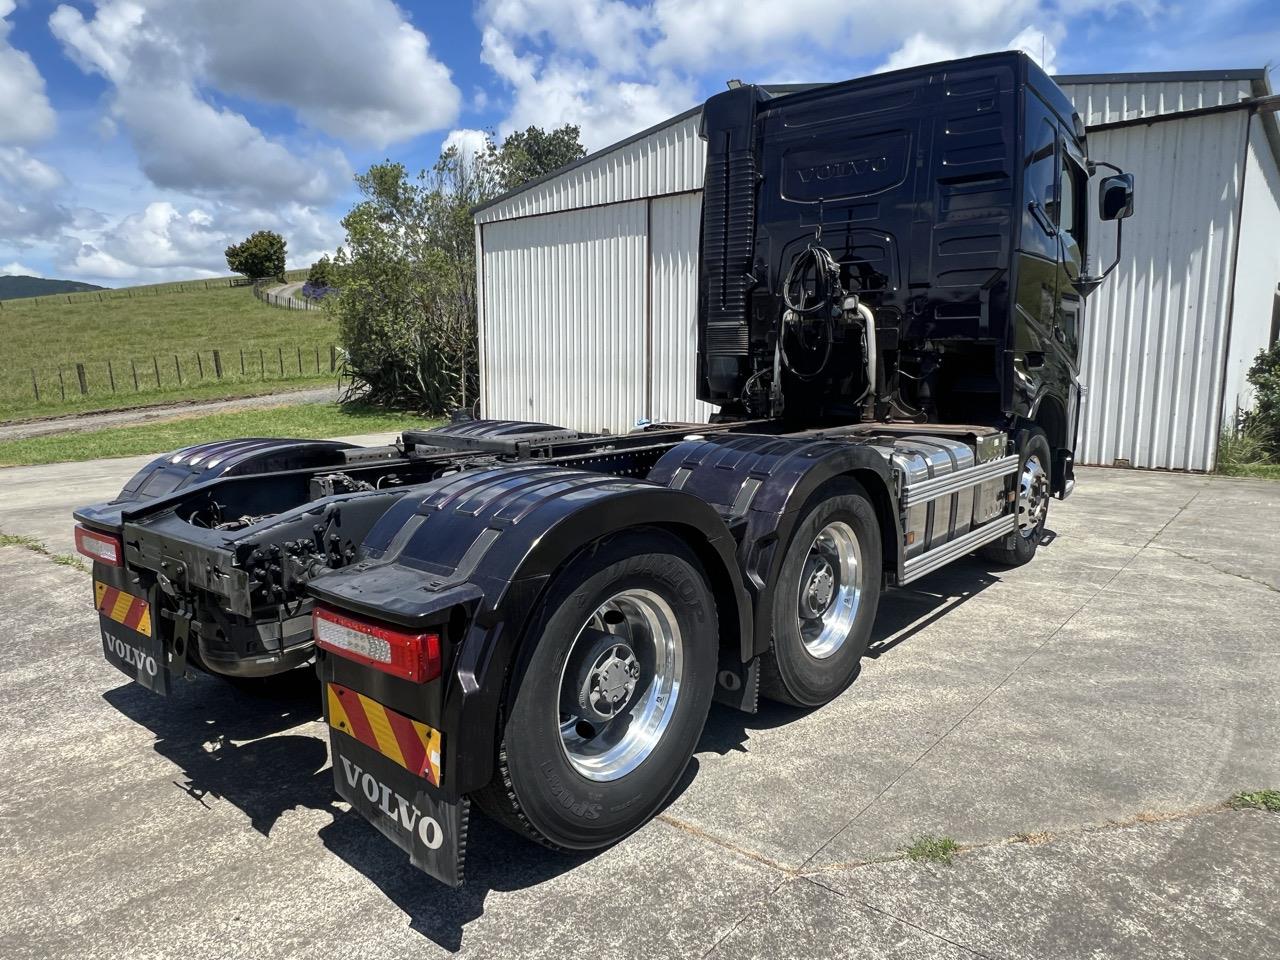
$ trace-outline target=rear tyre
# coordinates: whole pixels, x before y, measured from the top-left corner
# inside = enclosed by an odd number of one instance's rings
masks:
[[[1014,534],[986,546],[979,553],[983,557],[1006,566],[1021,566],[1032,559],[1043,536],[1051,494],[1051,475],[1052,463],[1049,445],[1045,433],[1039,427],[1030,427],[1018,432],[1017,439],[1020,456],[1017,496],[1017,529]]]
[[[657,812],[683,774],[703,729],[713,693],[719,638],[714,599],[698,560],[678,538],[660,531],[642,530],[620,535],[577,557],[553,582],[526,638],[526,659],[510,681],[493,782],[473,797],[483,811],[501,824],[547,846],[560,849],[594,849],[612,844],[643,825]]]
[[[771,649],[761,660],[761,691],[766,697],[796,706],[811,707],[829,702],[855,679],[868,646],[878,604],[882,577],[881,535],[874,508],[860,484],[850,478],[841,478],[824,486],[810,498],[786,552],[775,589]]]

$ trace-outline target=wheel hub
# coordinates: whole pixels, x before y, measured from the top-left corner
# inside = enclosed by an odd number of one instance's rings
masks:
[[[824,557],[811,557],[806,565],[809,569],[802,592],[801,605],[801,616],[807,619],[821,617],[830,607],[836,588],[836,575],[831,563]]]
[[[627,644],[618,643],[600,655],[589,671],[581,693],[580,702],[589,705],[591,710],[602,720],[612,719],[620,710],[624,709],[634,693],[640,676],[640,666],[634,653]]]

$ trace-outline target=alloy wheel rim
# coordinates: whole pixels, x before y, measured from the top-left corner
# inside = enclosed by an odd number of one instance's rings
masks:
[[[668,728],[679,696],[684,664],[679,623],[669,603],[654,591],[628,588],[611,596],[596,609],[578,631],[560,674],[559,725],[562,750],[575,771],[588,779],[603,782],[619,779],[634,770],[653,753]]]
[[[860,543],[851,526],[843,521],[835,521],[824,526],[810,545],[802,570],[797,598],[797,621],[800,635],[806,651],[816,659],[825,659],[835,654],[848,639],[861,604],[863,591],[862,578],[863,565]]]
[[[1018,524],[1019,534],[1025,539],[1030,539],[1036,536],[1047,516],[1049,497],[1049,485],[1048,476],[1037,454],[1031,454],[1025,463],[1020,477],[1018,503]]]

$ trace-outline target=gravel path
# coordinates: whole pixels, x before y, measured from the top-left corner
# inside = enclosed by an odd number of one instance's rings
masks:
[[[283,403],[300,403],[334,401],[340,396],[337,387],[321,387],[259,396],[148,407],[71,416],[53,419],[0,425],[0,441],[72,432],[87,431],[171,418],[177,416],[195,415],[273,406]]]

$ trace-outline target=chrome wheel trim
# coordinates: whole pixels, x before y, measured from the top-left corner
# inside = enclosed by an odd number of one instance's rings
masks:
[[[1020,536],[1027,540],[1036,536],[1047,516],[1050,495],[1048,475],[1040,461],[1039,456],[1033,453],[1026,460],[1020,477],[1018,501],[1018,527]]]
[[[797,597],[797,622],[801,639],[807,652],[816,659],[825,659],[835,654],[848,639],[861,604],[863,591],[861,546],[852,527],[843,521],[835,521],[826,525],[817,535],[809,548],[802,571]]]
[[[559,727],[563,752],[574,770],[588,779],[601,782],[616,780],[632,772],[653,753],[669,725],[679,696],[683,670],[683,650],[677,617],[668,602],[652,590],[628,589],[609,597],[580,628],[561,669]],[[581,686],[569,671],[576,654],[597,643],[600,632],[618,637],[586,669],[586,684]],[[598,714],[590,719],[564,709],[565,702],[578,699],[579,693],[598,706]]]

